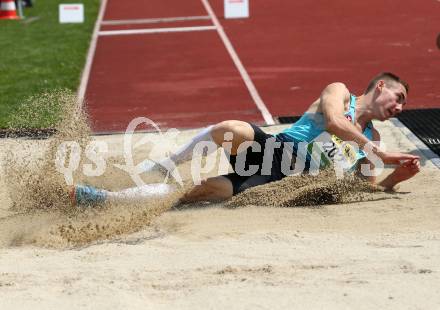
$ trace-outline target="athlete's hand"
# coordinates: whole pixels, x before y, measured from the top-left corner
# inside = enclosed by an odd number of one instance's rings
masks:
[[[419,161],[420,157],[416,155],[409,154],[396,152],[378,152],[377,154],[382,160],[384,164],[390,164],[401,165],[405,163],[414,161],[416,160],[419,164],[420,165]]]
[[[392,174],[392,178],[393,180],[396,184],[400,182],[404,181],[412,177],[419,172],[420,172],[420,163],[419,159],[411,159],[413,160],[408,160],[403,162],[397,167],[396,168]]]
[[[371,141],[364,145],[364,151],[367,153],[372,152],[381,159],[384,164],[390,164],[399,165],[402,163],[409,161],[415,160],[419,160],[420,158],[419,156],[405,153],[395,152],[387,152],[382,149],[377,145],[373,142]]]
[[[420,171],[420,163],[419,159],[411,159],[413,160],[408,160],[401,162],[399,166],[395,168],[395,170],[383,180],[378,184],[388,190],[396,190],[396,185],[401,182],[407,180],[412,177]]]

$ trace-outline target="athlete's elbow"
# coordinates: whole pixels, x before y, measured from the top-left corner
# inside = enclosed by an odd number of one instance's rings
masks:
[[[329,119],[326,123],[326,130],[329,132],[333,132],[334,130],[337,126],[335,122],[336,121],[330,120]]]
[[[344,126],[343,122],[344,120],[337,117],[333,117],[326,120],[326,130],[334,134],[338,134],[340,131],[344,129],[343,124]]]

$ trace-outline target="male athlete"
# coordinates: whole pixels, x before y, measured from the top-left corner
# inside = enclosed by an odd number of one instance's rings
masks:
[[[282,168],[282,159],[284,150],[288,145],[293,146],[289,148],[293,156],[298,161],[300,150],[297,146],[301,143],[309,143],[328,140],[337,144],[344,141],[353,141],[359,148],[352,148],[341,152],[350,153],[344,167],[351,171],[362,163],[373,164],[368,158],[379,158],[384,164],[395,165],[395,170],[378,184],[386,189],[391,190],[399,183],[412,177],[420,171],[419,156],[396,152],[386,152],[379,147],[380,136],[377,130],[373,127],[372,120],[384,121],[400,113],[407,101],[408,84],[392,73],[384,72],[372,79],[363,94],[358,97],[353,96],[343,83],[336,82],[326,86],[318,99],[312,103],[303,116],[289,128],[275,135],[266,134],[259,127],[246,122],[234,120],[224,121],[204,129],[187,144],[181,148],[168,159],[158,163],[154,169],[159,165],[166,166],[166,162],[170,160],[176,164],[189,160],[197,143],[204,141],[211,141],[221,147],[226,137],[232,133],[231,147],[228,151],[231,165],[236,172],[206,179],[183,196],[182,202],[210,201],[226,200],[248,188],[281,179],[286,176]],[[112,192],[87,186],[76,186],[71,193],[74,205],[92,205],[109,201],[146,201],[155,197],[163,197],[176,190],[174,185],[160,183],[127,189],[119,192]],[[258,169],[251,175],[243,175],[244,167],[238,167],[237,158],[246,154],[246,168],[257,165]],[[239,145],[250,141],[257,142],[261,147],[260,151]],[[312,164],[311,153],[303,157],[305,170],[309,170]],[[367,177],[373,183],[377,183],[374,176]],[[263,164],[268,163],[266,153],[270,153],[269,166]],[[264,152],[270,148],[274,152]],[[366,156],[369,151],[371,156]]]

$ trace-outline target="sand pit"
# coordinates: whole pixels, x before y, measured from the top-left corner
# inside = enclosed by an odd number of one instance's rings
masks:
[[[178,192],[163,199],[152,201],[145,205],[134,204],[126,205],[107,205],[95,208],[73,208],[68,194],[73,184],[89,184],[102,188],[114,190],[135,186],[127,174],[113,166],[113,162],[123,162],[122,156],[117,152],[112,154],[107,151],[102,154],[110,167],[97,176],[88,176],[81,167],[85,167],[90,160],[86,155],[87,149],[95,140],[90,134],[87,117],[83,111],[77,109],[76,98],[68,92],[61,91],[50,94],[44,94],[41,98],[28,103],[39,106],[42,101],[59,102],[54,106],[62,110],[63,118],[53,124],[58,132],[48,140],[35,142],[23,139],[6,139],[2,161],[2,173],[5,193],[11,204],[1,209],[10,214],[2,220],[0,231],[0,247],[32,245],[62,249],[88,245],[94,242],[110,239],[125,234],[139,231],[149,225],[152,219],[172,207],[176,202],[181,194]],[[69,178],[57,168],[56,161],[62,143],[73,143],[79,151],[78,163],[74,165]],[[69,151],[62,166],[69,167],[73,156],[73,147]],[[17,114],[17,119],[26,118],[20,116],[33,108],[25,108]],[[155,176],[151,174],[146,182],[153,181]],[[119,145],[118,150],[123,150]]]
[[[146,205],[130,205],[108,206],[94,210],[78,211],[62,200],[66,187],[61,186],[58,192],[44,192],[45,184],[63,184],[44,158],[45,150],[51,150],[52,140],[37,141],[18,139],[0,140],[2,168],[11,169],[11,152],[15,159],[28,164],[26,174],[14,180],[3,169],[0,182],[0,308],[5,309],[97,308],[138,309],[251,309],[255,308],[272,309],[338,309],[342,308],[369,309],[375,308],[422,309],[436,309],[440,301],[438,289],[440,266],[438,258],[440,251],[439,190],[440,170],[424,159],[422,172],[413,179],[402,184],[397,194],[365,192],[367,196],[347,202],[339,199],[338,192],[328,191],[338,204],[300,207],[308,196],[293,194],[283,201],[294,208],[255,205],[249,200],[238,208],[228,208],[223,204],[195,205],[176,210],[174,206],[178,196]],[[129,176],[109,165],[104,176],[84,179],[79,173],[75,180],[115,190],[134,185]],[[377,125],[389,148],[417,152],[416,147],[389,122]],[[107,163],[120,162],[122,149],[122,136],[101,136],[90,138],[110,143]],[[170,142],[180,144],[194,132],[188,131]],[[33,199],[29,195],[33,192],[49,199]],[[44,171],[43,177],[31,175],[29,171]],[[33,188],[16,188],[21,184],[35,184]],[[144,181],[156,182],[160,176],[151,176]],[[140,148],[136,156],[140,158],[147,149]],[[278,131],[279,127],[270,127],[267,131]]]

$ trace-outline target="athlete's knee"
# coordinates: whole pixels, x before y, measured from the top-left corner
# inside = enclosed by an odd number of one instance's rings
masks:
[[[218,201],[225,200],[231,198],[233,193],[232,186],[231,182],[227,179],[222,177],[217,177],[213,178],[210,178],[206,180],[202,180],[200,184],[196,186],[181,199],[182,202],[186,202],[203,201],[203,200],[210,201]]]
[[[205,186],[210,193],[211,193],[213,197],[216,197],[221,200],[231,198],[233,194],[233,186],[231,181],[227,178],[223,176],[219,176],[214,178],[210,178],[204,181]]]
[[[226,120],[228,121],[223,121],[214,125],[211,131],[211,135],[213,139],[216,143],[220,145],[225,139],[225,134],[230,133],[232,134],[232,139],[234,139],[234,136],[251,136],[252,127],[247,123],[242,121],[232,120]]]
[[[213,133],[218,135],[219,134],[223,134],[227,132],[233,132],[238,129],[236,128],[239,126],[240,126],[241,121],[231,120],[227,120],[218,123],[214,125],[211,131]]]

